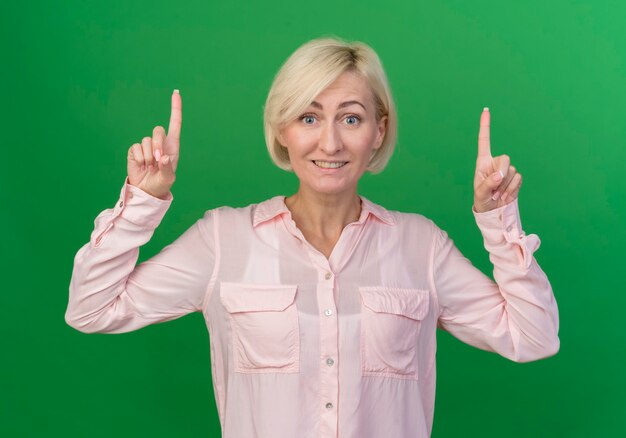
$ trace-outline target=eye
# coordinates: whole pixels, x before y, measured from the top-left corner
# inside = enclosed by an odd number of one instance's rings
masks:
[[[346,124],[351,125],[356,125],[360,122],[360,118],[358,116],[354,115],[350,115],[345,118],[345,120]]]
[[[317,118],[313,115],[309,114],[305,114],[300,117],[300,120],[304,122],[304,124],[310,125],[315,123],[316,119]]]

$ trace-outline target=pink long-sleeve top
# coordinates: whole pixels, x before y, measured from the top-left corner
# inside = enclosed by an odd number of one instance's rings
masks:
[[[495,282],[472,265],[443,230],[422,215],[390,211],[362,197],[360,218],[345,227],[329,259],[309,244],[294,223],[281,195],[243,208],[222,207],[210,210],[182,235],[152,258],[136,266],[140,246],[147,243],[173,200],[152,197],[126,181],[116,206],[99,214],[89,242],[80,249],[75,258],[66,317],[67,324],[85,333],[121,333],[180,317],[191,312],[202,312],[209,332],[213,385],[224,438],[331,438],[427,437],[431,434],[435,397],[435,359],[437,326],[469,344],[521,363],[554,355],[559,349],[557,305],[548,279],[533,256],[540,243],[539,237],[522,231],[517,200],[495,210],[474,215],[494,267]]]

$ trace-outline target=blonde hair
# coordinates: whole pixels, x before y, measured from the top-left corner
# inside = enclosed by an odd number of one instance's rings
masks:
[[[377,121],[386,116],[386,132],[380,148],[374,153],[366,170],[372,173],[378,173],[384,169],[394,150],[397,137],[397,115],[387,78],[377,54],[371,47],[361,42],[346,42],[336,38],[320,38],[308,42],[299,47],[286,61],[277,73],[268,94],[264,109],[264,127],[266,144],[272,161],[279,167],[288,171],[292,170],[287,149],[279,143],[278,134],[282,126],[299,116],[322,91],[331,84],[344,72],[351,71],[358,73],[366,80],[373,95],[376,107]]]

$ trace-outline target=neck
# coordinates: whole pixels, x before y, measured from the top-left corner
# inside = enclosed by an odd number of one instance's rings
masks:
[[[291,213],[292,217],[298,228],[304,232],[312,233],[320,237],[329,238],[337,237],[347,224],[357,221],[361,212],[361,206],[360,199],[355,190],[336,194],[322,194],[309,191],[300,186],[297,193],[285,199],[285,203]]]

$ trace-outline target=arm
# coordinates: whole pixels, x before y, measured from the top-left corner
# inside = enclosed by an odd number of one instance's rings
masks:
[[[487,350],[496,352],[514,361],[523,362],[544,358],[554,354],[559,350],[558,325],[558,310],[549,281],[533,257],[540,244],[538,236],[532,234],[527,236],[523,233],[518,207],[518,195],[522,181],[521,175],[511,163],[507,155],[493,157],[491,153],[490,136],[490,112],[486,107],[481,115],[478,142],[478,152],[474,182],[474,203],[473,212],[493,264],[495,283],[472,265],[460,252],[445,232],[435,227],[433,247],[433,283],[439,299],[439,316],[438,325],[466,343]]]
[[[90,240],[76,253],[69,291],[69,301],[65,316],[66,322],[77,330],[87,333],[120,333],[135,330],[147,325],[175,319],[191,312],[201,311],[205,294],[212,275],[215,257],[211,211],[207,213],[177,239],[152,258],[136,266],[140,246],[148,242],[172,201],[171,193],[163,200],[150,195],[135,186],[128,184],[128,179],[122,188],[120,198],[113,209],[107,209],[97,216]]]
[[[540,244],[538,236],[531,234],[526,236],[522,230],[517,199],[509,204],[483,213],[473,212],[494,268],[493,273],[496,283],[476,268],[460,252],[445,232],[436,227],[434,235],[433,278],[440,306],[438,326],[464,342],[481,349],[494,352],[516,362],[526,362],[551,356],[557,353],[560,345],[558,336],[559,322],[557,305],[549,281],[533,256]]]

